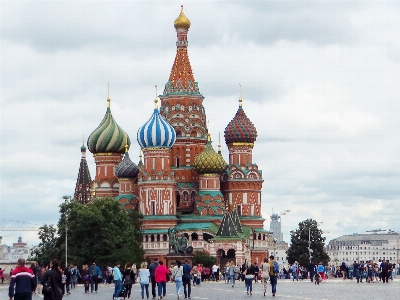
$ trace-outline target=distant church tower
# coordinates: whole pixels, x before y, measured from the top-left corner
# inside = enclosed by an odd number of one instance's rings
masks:
[[[130,146],[130,139],[126,132],[121,129],[112,116],[110,106],[110,99],[108,96],[107,100],[108,104],[106,113],[101,123],[91,134],[88,139],[88,149],[93,154],[96,166],[96,175],[91,188],[95,193],[96,197],[116,197],[119,193],[119,182],[114,169],[121,161],[122,157],[125,152],[125,145]]]
[[[74,200],[79,202],[83,204],[88,204],[91,200],[91,193],[90,188],[91,182],[91,178],[86,158],[86,147],[82,144],[81,151],[81,160],[75,190],[74,196]]]
[[[170,155],[171,169],[173,170],[175,179],[177,183],[176,195],[174,195],[177,211],[189,213],[193,211],[198,189],[198,175],[193,166],[194,161],[196,156],[202,153],[207,142],[207,130],[205,110],[203,104],[204,96],[199,92],[198,84],[195,80],[188,54],[188,43],[187,36],[191,24],[189,19],[185,16],[182,5],[179,17],[174,21],[174,25],[177,35],[176,47],[177,47],[175,59],[171,71],[168,82],[166,84],[162,95],[160,95],[161,103],[160,113],[173,127],[176,133],[176,141],[172,148]]]
[[[174,175],[170,167],[170,156],[171,148],[176,139],[175,129],[160,115],[158,108],[158,100],[156,97],[154,110],[150,119],[137,131],[137,140],[142,149],[144,158],[142,169],[138,179],[139,199],[139,211],[145,216],[172,216],[176,215],[175,188]],[[142,223],[145,227],[146,222]]]
[[[261,216],[261,192],[263,180],[261,170],[259,170],[257,165],[252,162],[252,150],[257,137],[257,131],[254,125],[246,115],[242,107],[242,98],[240,98],[238,111],[235,116],[227,126],[225,130],[225,139],[229,152],[229,163],[222,177],[222,189],[228,206],[230,211],[236,207],[237,213],[241,216],[247,217],[241,220],[243,224],[252,227],[263,228],[263,223],[264,219]]]

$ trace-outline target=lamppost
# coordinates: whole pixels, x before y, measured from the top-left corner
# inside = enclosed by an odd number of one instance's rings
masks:
[[[324,222],[318,222],[315,224],[311,224],[308,229],[309,237],[308,242],[309,258],[310,264],[311,262],[311,255],[313,252],[313,250],[311,248],[311,230],[313,227],[317,227],[323,223]]]

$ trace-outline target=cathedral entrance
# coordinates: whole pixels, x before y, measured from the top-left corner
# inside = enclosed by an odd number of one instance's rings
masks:
[[[234,249],[230,249],[226,252],[222,249],[218,249],[217,252],[218,265],[219,265],[221,272],[224,272],[226,264],[229,262],[234,262],[232,263],[236,264],[236,258],[235,251]]]

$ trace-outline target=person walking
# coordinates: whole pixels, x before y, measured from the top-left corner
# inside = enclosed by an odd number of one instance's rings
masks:
[[[180,260],[177,260],[176,263],[176,267],[175,265],[172,271],[172,277],[175,282],[176,287],[177,299],[181,298],[180,297],[180,293],[182,288],[183,278],[183,268]]]
[[[185,259],[185,261],[183,265],[182,264],[183,270],[183,276],[182,280],[184,289],[184,293],[185,299],[191,299],[191,275],[192,267],[189,263],[187,259]]]
[[[346,271],[347,268],[345,262],[342,262],[341,267],[340,265],[340,269],[343,279],[344,280],[345,280],[347,276]]]
[[[98,288],[98,279],[101,274],[101,269],[100,271],[99,265],[98,267],[94,261],[90,267],[89,266],[89,271],[91,287],[91,292],[92,294],[94,290],[97,294]]]
[[[261,264],[259,268],[262,274],[261,282],[262,284],[262,290],[265,297],[266,295],[267,288],[269,277],[270,279],[270,266],[268,262],[268,258],[264,258],[264,260]]]
[[[116,262],[114,269],[113,267],[114,281],[115,286],[114,293],[114,300],[118,300],[119,298],[119,296],[122,290],[122,275],[120,269],[120,262]]]
[[[4,284],[4,280],[5,274],[4,276],[4,271],[1,267],[0,270],[0,274],[1,284]]]
[[[45,274],[43,278],[43,284],[47,281],[51,282],[50,283],[51,289],[52,300],[60,300],[64,297],[63,290],[62,275],[63,271],[60,267],[60,263],[57,259],[53,259],[50,264],[50,268]]]
[[[147,267],[147,262],[142,262],[141,267],[139,270],[140,283],[141,287],[141,295],[143,300],[144,298],[144,291],[146,291],[146,295],[148,300],[149,298],[149,287],[150,273],[148,268]]]
[[[9,291],[9,300],[12,300],[13,296],[17,300],[32,300],[32,293],[35,292],[36,288],[37,281],[35,276],[33,272],[29,267],[25,267],[25,258],[18,258],[18,266],[12,271],[10,280]]]
[[[314,276],[316,271],[316,267],[314,263],[315,262],[311,262],[308,267],[308,271],[310,275],[310,279],[312,283],[314,280]]]
[[[233,261],[231,261],[229,267],[229,275],[231,280],[232,286],[233,288],[235,284],[236,273],[238,272],[235,273],[235,269],[236,267]]]
[[[243,274],[245,277],[245,284],[247,292],[247,295],[252,295],[252,283],[255,276],[255,265],[253,264],[251,264],[250,267],[247,268]]]
[[[275,267],[273,266],[277,263],[274,261],[274,257],[272,254],[270,257],[270,263],[269,261],[270,267],[270,271],[269,276],[270,274],[270,279],[272,290],[272,296],[276,296],[277,277],[278,275],[275,271]]]
[[[164,266],[163,261],[159,261],[159,266],[156,268],[155,273],[155,279],[157,284],[158,290],[158,296],[160,300],[163,299],[165,299],[166,293],[166,289],[167,275],[169,274],[169,270]]]
[[[152,264],[150,264],[149,268],[151,284],[151,288],[153,300],[156,299],[156,284],[155,275],[155,271],[159,265],[158,258],[154,258],[154,260]]]
[[[126,298],[130,299],[131,291],[134,280],[135,275],[131,267],[131,263],[127,262],[125,265],[125,269],[123,273],[123,277],[124,293],[124,299]]]

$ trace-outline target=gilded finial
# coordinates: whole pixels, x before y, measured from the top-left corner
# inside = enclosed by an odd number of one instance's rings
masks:
[[[93,197],[97,196],[96,195],[96,189],[94,189],[92,193]]]
[[[207,133],[207,139],[210,143],[211,140],[211,136],[210,133]]]
[[[126,134],[125,139],[125,153],[128,153],[129,147],[127,139],[128,137]]]
[[[107,107],[110,108],[110,100],[111,102],[110,95],[110,85],[108,81],[108,92],[107,103],[108,101]]]
[[[242,87],[240,83],[239,84],[239,106],[242,107],[242,100],[243,102],[242,97]]]
[[[154,101],[155,105],[155,109],[158,109],[158,102],[157,89],[157,85],[155,85],[156,95]]]
[[[142,153],[140,148],[139,153],[139,161],[142,162]]]

